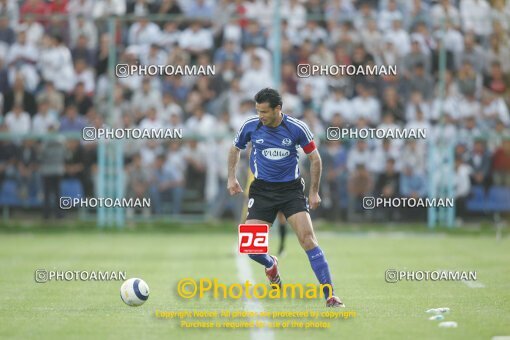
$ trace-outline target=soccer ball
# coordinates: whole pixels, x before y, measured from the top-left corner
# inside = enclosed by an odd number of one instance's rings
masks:
[[[148,299],[149,295],[149,288],[146,282],[141,279],[137,278],[130,278],[123,283],[120,289],[121,298],[123,302],[130,306],[139,306],[143,304]]]

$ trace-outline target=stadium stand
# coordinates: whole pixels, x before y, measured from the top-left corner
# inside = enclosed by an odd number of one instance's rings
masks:
[[[44,206],[45,176],[59,182],[60,195],[75,197],[96,195],[98,163],[97,142],[68,143],[73,137],[47,145],[44,135],[79,134],[84,126],[126,128],[181,127],[187,139],[170,141],[126,140],[123,152],[126,194],[151,196],[160,200],[163,208],[151,211],[155,214],[210,214],[221,217],[238,207],[234,198],[224,197],[226,173],[226,152],[231,144],[232,136],[246,118],[255,113],[252,97],[262,87],[275,86],[272,53],[281,49],[281,90],[283,97],[283,111],[304,120],[318,137],[324,164],[322,187],[324,205],[315,214],[330,219],[348,218],[355,192],[374,193],[375,189],[397,196],[405,195],[386,172],[387,162],[392,159],[398,176],[411,164],[414,173],[427,183],[427,143],[371,140],[359,148],[354,140],[330,141],[325,139],[326,127],[366,126],[384,128],[425,127],[428,132],[428,143],[455,141],[455,158],[461,165],[454,180],[459,204],[466,202],[461,218],[470,214],[510,210],[510,1],[498,0],[424,1],[384,0],[281,0],[281,41],[275,37],[273,24],[274,0],[52,0],[0,0],[0,206],[30,209]],[[216,65],[214,76],[162,76],[115,78],[112,62],[131,65]],[[397,76],[296,76],[297,64],[397,65]],[[51,155],[56,168],[43,170],[41,155]],[[352,189],[351,178],[374,185]],[[168,185],[162,189],[158,185],[163,179]],[[304,177],[308,170],[303,157]],[[399,219],[398,213],[388,217]]]

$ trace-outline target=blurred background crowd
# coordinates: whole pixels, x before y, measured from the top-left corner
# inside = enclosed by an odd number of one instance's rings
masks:
[[[126,140],[123,147],[126,196],[152,198],[152,208],[142,214],[175,214],[198,213],[219,218],[230,214],[239,219],[241,200],[228,197],[226,188],[227,156],[235,132],[254,111],[253,95],[263,87],[278,87],[283,97],[283,112],[304,120],[316,135],[324,165],[321,193],[324,202],[317,215],[331,219],[364,217],[359,203],[362,196],[421,197],[428,196],[430,164],[427,154],[431,143],[439,149],[454,144],[453,180],[459,218],[469,213],[466,205],[475,190],[510,190],[510,77],[510,1],[500,0],[357,0],[282,0],[278,8],[275,0],[24,0],[0,0],[0,133],[0,205],[42,210],[45,216],[59,215],[57,197],[70,190],[76,195],[95,196],[97,192],[97,142],[85,142],[80,138],[83,127],[148,128],[183,128],[184,140]],[[326,127],[375,127],[384,129],[427,128],[427,140],[325,140]],[[112,64],[215,65],[215,76],[162,76],[115,78]],[[296,67],[302,63],[324,65],[397,65],[397,76],[297,76]],[[381,219],[407,219],[413,217],[392,209]],[[273,21],[276,9],[281,12],[280,36]],[[273,53],[279,50],[281,63],[274,66]],[[303,156],[303,176],[307,178],[307,158]],[[247,172],[245,158],[240,176]]]

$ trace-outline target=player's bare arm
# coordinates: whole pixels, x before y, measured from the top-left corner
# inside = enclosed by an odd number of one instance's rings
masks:
[[[238,162],[239,164],[241,150],[234,146],[232,146],[229,152],[228,161],[228,173],[227,188],[230,194],[231,195],[235,195],[239,193],[244,192],[243,191],[236,177],[236,173]]]
[[[311,185],[309,192],[309,204],[311,209],[316,209],[320,205],[321,201],[319,194],[320,181],[322,170],[322,163],[320,155],[318,151],[319,150],[315,150],[308,155],[310,162]]]

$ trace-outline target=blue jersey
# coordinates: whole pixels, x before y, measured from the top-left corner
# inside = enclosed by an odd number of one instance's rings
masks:
[[[241,127],[234,140],[234,145],[240,149],[245,149],[248,142],[252,142],[252,150],[250,158],[250,166],[255,178],[270,182],[288,182],[298,178],[300,174],[298,160],[298,148],[302,147],[305,153],[309,153],[316,149],[313,140],[313,135],[307,125],[301,121],[282,113],[283,117],[281,124],[276,127],[268,127],[263,125],[257,116],[247,119]]]

